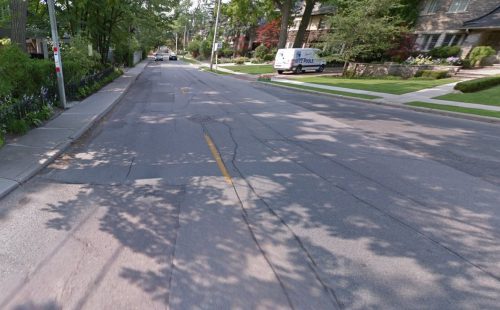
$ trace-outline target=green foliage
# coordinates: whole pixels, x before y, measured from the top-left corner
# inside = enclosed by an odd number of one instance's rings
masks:
[[[275,54],[266,54],[263,58],[264,61],[274,61],[275,57]]]
[[[14,134],[18,134],[20,135],[24,134],[29,130],[29,126],[26,120],[22,119],[9,119],[7,122],[6,127],[7,131]]]
[[[416,77],[420,77],[430,79],[440,79],[447,78],[449,74],[450,73],[446,70],[421,70],[414,76]]]
[[[194,40],[188,44],[187,50],[191,53],[192,57],[196,58],[199,56],[200,52],[200,45],[201,45],[200,41]]]
[[[54,65],[52,62],[45,60],[30,59],[28,55],[24,53],[15,45],[10,45],[0,49],[0,77],[0,97],[11,96],[18,99],[24,95],[38,94],[43,86],[49,87],[51,84],[55,75]]]
[[[351,61],[357,58],[369,58],[378,57],[388,50],[394,47],[397,42],[395,39],[403,33],[407,32],[400,17],[391,15],[391,11],[394,7],[395,0],[361,0],[357,1],[351,1],[344,3],[344,7],[340,7],[337,13],[331,17],[330,21],[334,30],[326,36],[326,44],[325,48],[336,56],[335,59],[345,62]]]
[[[459,83],[455,85],[454,89],[458,90],[462,92],[467,93],[475,92],[490,88],[495,86],[500,85],[500,76],[494,76],[492,77],[488,77],[477,79],[465,81]]]
[[[0,133],[0,147],[4,145],[5,141],[4,135],[1,131]]]
[[[254,57],[262,59],[269,53],[269,49],[264,45],[261,45],[257,47],[254,52]]]
[[[488,46],[476,46],[471,52],[469,56],[469,60],[470,59],[473,66],[483,65],[483,62],[487,57],[492,56],[496,54],[496,52],[492,47]]]
[[[441,58],[456,57],[460,55],[461,51],[461,50],[460,46],[441,46],[443,47],[438,47],[433,49],[429,51],[429,55],[435,58]]]
[[[204,58],[206,59],[210,57],[211,55],[212,45],[210,41],[209,40],[205,40],[200,43],[199,52],[199,54]]]
[[[251,58],[250,61],[252,64],[260,64],[264,62],[262,59],[258,58]]]
[[[29,112],[24,119],[30,128],[31,127],[39,127],[43,122],[47,120],[51,117],[53,113],[53,109],[52,107],[48,105],[44,105],[40,110],[32,112]]]

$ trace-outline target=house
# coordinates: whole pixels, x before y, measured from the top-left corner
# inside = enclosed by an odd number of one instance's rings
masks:
[[[322,41],[322,37],[330,30],[330,26],[328,21],[329,17],[334,13],[334,7],[331,5],[316,3],[311,15],[311,18],[304,37],[304,42],[302,47],[312,47],[314,44]],[[299,13],[294,16],[294,20],[288,31],[288,34],[286,46],[287,48],[292,47],[300,24],[305,7],[304,1],[298,10]]]
[[[466,57],[475,46],[486,45],[493,47],[495,50],[500,51],[500,0],[423,0],[420,6],[420,14],[417,21],[415,32],[417,36],[416,44],[418,49],[424,51],[428,51],[436,47],[458,45],[462,47],[462,57]]]

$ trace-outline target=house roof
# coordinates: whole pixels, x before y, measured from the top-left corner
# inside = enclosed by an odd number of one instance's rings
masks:
[[[462,28],[467,29],[496,29],[496,28],[500,29],[500,6],[497,7],[497,8],[490,12],[478,18],[467,21],[464,22]]]

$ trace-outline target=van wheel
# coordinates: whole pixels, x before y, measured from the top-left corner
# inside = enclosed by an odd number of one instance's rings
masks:
[[[301,65],[300,65],[296,67],[294,72],[297,74],[298,74],[303,72],[302,67]]]
[[[325,68],[325,65],[321,65],[316,71],[317,72],[323,72]]]
[[[277,70],[278,75],[279,74],[283,74],[284,71],[282,70]]]

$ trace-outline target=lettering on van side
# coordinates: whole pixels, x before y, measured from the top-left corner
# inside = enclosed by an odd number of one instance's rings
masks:
[[[314,59],[300,58],[298,58],[297,61],[298,64],[309,63],[311,64],[314,63]]]

